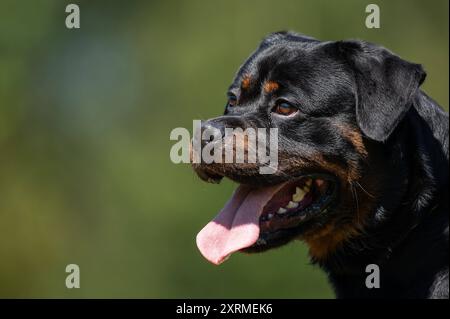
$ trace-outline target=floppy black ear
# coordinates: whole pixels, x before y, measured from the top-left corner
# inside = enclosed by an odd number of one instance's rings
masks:
[[[357,88],[356,97],[356,117],[360,128],[367,137],[377,141],[385,141],[390,135],[410,108],[414,96],[427,75],[421,65],[407,62],[384,48],[361,41],[339,41],[338,45],[340,54],[344,54],[353,71]]]

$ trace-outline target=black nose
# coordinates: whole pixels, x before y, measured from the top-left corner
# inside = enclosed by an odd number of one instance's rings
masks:
[[[210,120],[202,122],[201,128],[202,138],[201,142],[202,148],[208,144],[209,143],[215,140],[221,139],[224,137],[225,133],[225,127],[226,127],[223,121],[213,120]]]

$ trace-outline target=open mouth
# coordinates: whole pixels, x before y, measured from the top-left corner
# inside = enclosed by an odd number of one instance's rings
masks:
[[[335,182],[327,176],[307,176],[285,184],[281,190],[277,192],[271,200],[266,205],[259,219],[260,223],[260,235],[257,241],[251,248],[255,248],[259,246],[266,246],[271,244],[278,239],[284,239],[289,234],[298,234],[300,230],[299,227],[309,221],[327,213],[330,205],[333,202],[336,188]]]
[[[197,245],[204,257],[214,264],[220,264],[232,253],[238,251],[250,252],[255,251],[261,251],[287,243],[302,232],[308,224],[314,223],[317,217],[326,215],[336,196],[337,184],[335,177],[325,174],[311,174],[302,176],[280,184],[264,187],[252,187],[245,185],[240,185],[231,198],[215,219],[204,227],[197,236]]]

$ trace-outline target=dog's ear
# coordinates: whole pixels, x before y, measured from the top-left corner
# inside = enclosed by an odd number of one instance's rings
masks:
[[[421,65],[407,62],[384,48],[366,42],[349,40],[336,42],[339,55],[343,56],[349,64],[354,74],[356,89],[356,116],[359,127],[366,136],[377,141],[385,141],[391,134],[410,108],[414,96],[425,79],[426,74]]]

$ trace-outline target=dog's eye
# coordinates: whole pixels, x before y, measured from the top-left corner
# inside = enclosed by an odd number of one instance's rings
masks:
[[[273,112],[274,112],[281,115],[286,116],[290,115],[297,112],[299,110],[287,102],[283,101],[281,102],[280,102],[274,107]]]
[[[237,105],[237,97],[233,94],[229,94],[228,97],[227,106],[233,107],[233,106]]]

